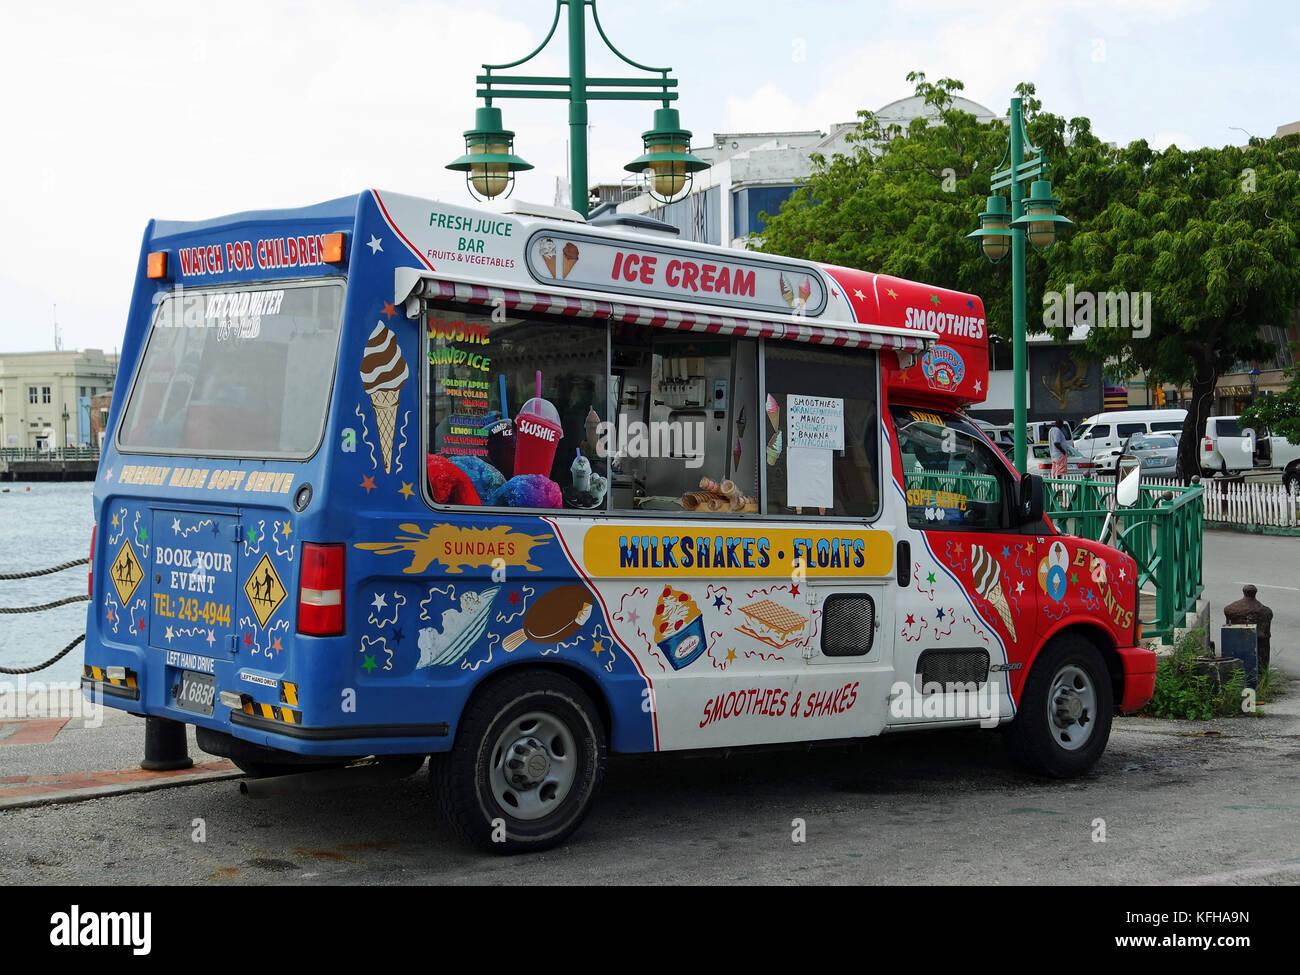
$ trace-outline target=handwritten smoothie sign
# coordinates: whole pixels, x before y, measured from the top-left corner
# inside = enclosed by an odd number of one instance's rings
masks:
[[[834,450],[845,450],[845,432],[843,399],[791,394],[787,401],[787,445],[792,448],[816,448]]]

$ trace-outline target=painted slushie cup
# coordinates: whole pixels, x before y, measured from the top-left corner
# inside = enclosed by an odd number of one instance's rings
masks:
[[[526,474],[538,474],[549,477],[562,433],[562,429],[558,412],[552,404],[541,396],[542,382],[541,371],[536,372],[536,396],[524,404],[515,420],[515,475]]]
[[[501,416],[487,426],[487,440],[488,462],[504,475],[507,480],[513,477],[515,472],[516,437],[515,424],[509,415],[506,393],[506,378],[502,374],[499,378],[499,387],[501,399]]]

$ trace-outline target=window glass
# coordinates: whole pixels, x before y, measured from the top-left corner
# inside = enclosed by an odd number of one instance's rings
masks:
[[[1215,436],[1226,436],[1236,437],[1242,435],[1238,421],[1234,418],[1224,417],[1215,418]]]
[[[1160,421],[1151,423],[1151,429],[1154,431],[1181,431],[1183,425],[1182,421]]]
[[[871,351],[840,349],[833,352],[806,345],[769,341],[764,344],[766,396],[761,422],[767,487],[767,513],[781,515],[872,517],[879,508],[878,434],[879,420],[876,396],[875,356]]]
[[[51,387],[45,385],[42,389],[42,403],[47,404],[51,403]]]
[[[614,425],[607,443],[615,488],[611,507],[623,510],[656,510],[714,517],[758,513],[763,426],[759,416],[756,341],[719,337],[703,337],[617,322],[612,326],[610,412]]]
[[[1084,432],[1080,434],[1080,438],[1105,439],[1109,438],[1111,433],[1111,427],[1107,424],[1095,425],[1089,428]]]
[[[1007,499],[1012,483],[1003,461],[976,433],[966,421],[954,415],[904,407],[894,407],[893,412],[904,476],[909,526],[926,529],[954,528],[1001,529],[1010,525]]]
[[[500,507],[598,509],[607,508],[610,483],[606,460],[597,453],[601,422],[608,416],[606,385],[607,353],[606,322],[524,315],[494,321],[490,313],[471,312],[463,308],[431,305],[425,310],[428,422],[428,478],[431,497],[439,504],[479,504]]]
[[[242,287],[167,295],[158,309],[118,435],[123,447],[147,451],[305,458],[317,448],[323,432],[337,356],[344,292],[342,285],[334,282],[306,286]]]
[[[1117,425],[1117,430],[1119,438],[1124,438],[1134,434],[1143,434],[1147,432],[1145,423],[1121,423]]]
[[[29,404],[38,404],[38,388],[33,386],[34,387],[29,387]]]

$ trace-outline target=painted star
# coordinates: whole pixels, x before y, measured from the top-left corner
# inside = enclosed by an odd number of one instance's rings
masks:
[[[1002,557],[1009,557],[1010,553],[1009,552],[1009,548],[1006,546],[1004,546],[1002,552]]]
[[[207,632],[206,640],[210,648],[215,642],[215,638],[213,630],[209,629]]]
[[[1031,542],[1027,542],[1024,547],[1026,554],[1033,554],[1034,548],[1034,544]]]
[[[359,486],[365,489],[366,493],[369,494],[376,486],[373,476],[367,476],[362,479]]]
[[[964,554],[964,543],[959,542],[956,546],[956,552],[958,557],[962,557]]]
[[[142,543],[147,541],[148,533],[147,527],[142,527],[139,531],[139,539]]]
[[[858,289],[854,289],[854,296],[860,300],[865,300],[865,296],[863,292]]]
[[[974,389],[977,394],[982,391],[982,381],[976,380],[974,384]]]
[[[899,376],[900,382],[906,383],[910,380],[907,370],[901,370]]]
[[[892,298],[897,299],[899,295],[894,291],[895,290],[891,288],[886,290],[886,294]]]
[[[252,637],[251,633],[245,633],[244,637],[244,641],[245,646],[251,646],[252,641]]]
[[[109,622],[113,621],[115,617],[115,612],[111,608],[107,610],[106,617]]]
[[[377,253],[382,252],[382,238],[377,238],[372,234],[366,246],[371,247],[372,255]]]
[[[1078,580],[1077,573],[1071,573],[1069,578],[1072,585],[1078,585]]]
[[[598,656],[605,651],[605,647],[603,641],[599,640],[593,640],[592,652]]]
[[[291,534],[292,530],[289,522],[287,521],[283,523],[283,527],[282,534],[287,538]]]
[[[111,523],[113,527],[119,527],[119,519],[117,514],[114,514]]]
[[[394,304],[390,302],[384,302],[381,312],[390,321],[397,313]]]
[[[363,667],[368,673],[372,672],[377,666],[374,655],[366,655],[364,658]]]
[[[639,614],[634,608],[628,612],[627,617],[631,624],[635,626],[638,624]]]
[[[975,306],[973,300],[968,299],[966,303],[968,308],[969,309],[974,310]]]
[[[797,596],[801,593],[797,584],[791,586],[791,596]]]
[[[247,532],[247,539],[250,544],[256,541],[256,536],[257,534],[256,529],[250,527]]]
[[[1125,568],[1121,566],[1119,574],[1121,581],[1127,581],[1127,573]]]
[[[1019,595],[1023,594],[1024,590],[1024,585],[1022,581],[1018,581],[1015,588],[1016,594]]]
[[[106,481],[110,481],[113,479],[114,473],[113,469],[111,467],[106,470],[105,479]]]
[[[180,534],[180,525],[179,518],[174,518],[172,526],[174,534]]]
[[[1091,589],[1085,589],[1083,592],[1085,599],[1091,601],[1094,597],[1093,593]]]
[[[172,626],[168,626],[165,631],[164,638],[169,642],[173,641],[174,636],[174,632]]]
[[[940,304],[940,298],[936,295],[930,295],[929,299],[937,308]]]
[[[914,625],[915,621],[913,614],[908,614],[906,620],[906,624],[909,626]]]
[[[932,571],[927,574],[927,583],[932,585],[936,583],[936,578],[935,573]]]
[[[395,644],[400,643],[404,636],[404,631],[399,627],[393,627],[390,632],[391,637]]]
[[[280,637],[275,637],[272,641],[272,649],[277,652],[282,651],[282,643]]]
[[[512,606],[517,604],[520,600],[521,596],[518,591],[512,591],[509,597],[508,596],[508,601]]]
[[[725,657],[726,662],[731,662],[735,660],[737,655],[734,648],[729,648]]]
[[[408,501],[414,495],[413,482],[403,482],[401,487],[398,493],[404,496]]]
[[[937,619],[942,620],[945,615],[944,610],[940,607],[937,611]]]
[[[724,608],[725,602],[724,597],[717,595],[714,599],[714,604],[715,608],[720,609]]]
[[[141,631],[145,628],[145,622],[143,618],[137,622],[137,629]]]
[[[377,593],[372,602],[372,607],[378,610],[386,609],[386,599],[382,593]]]
[[[211,527],[211,534],[215,537],[219,535],[219,527],[218,523],[214,521]]]

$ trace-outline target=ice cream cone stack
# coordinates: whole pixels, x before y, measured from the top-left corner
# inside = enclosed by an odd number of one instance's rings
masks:
[[[370,397],[379,437],[385,474],[390,474],[392,470],[394,437],[401,390],[409,379],[409,369],[402,355],[395,333],[380,320],[370,335],[361,360],[361,378],[364,391]]]

